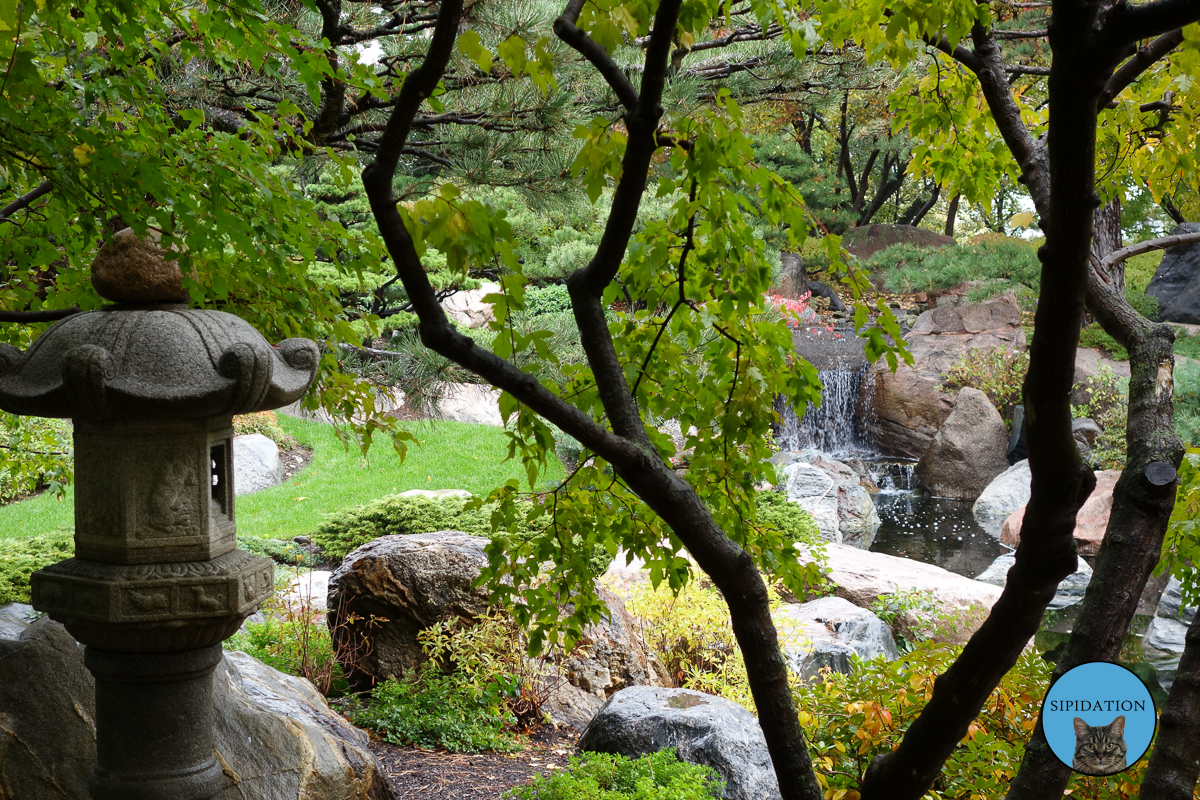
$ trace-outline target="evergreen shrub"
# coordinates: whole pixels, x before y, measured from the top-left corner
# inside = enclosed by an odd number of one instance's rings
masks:
[[[722,795],[723,783],[712,768],[680,761],[674,748],[630,759],[618,754],[586,753],[570,759],[569,766],[565,771],[548,775],[537,775],[529,785],[513,789],[505,795],[507,800],[708,800]]]
[[[486,537],[493,537],[491,522],[492,507],[486,505],[476,509],[466,507],[469,501],[463,498],[434,499],[418,497],[388,496],[357,507],[330,514],[312,535],[312,542],[321,549],[323,557],[338,562],[355,548],[384,535],[416,534],[450,530]],[[596,547],[589,561],[594,575],[600,575],[606,570],[612,556],[602,547]],[[496,536],[527,540],[540,530],[519,521],[515,530],[499,532]]]
[[[74,530],[60,530],[30,537],[0,539],[0,605],[14,602],[29,603],[29,580],[32,573],[46,566],[74,556]]]

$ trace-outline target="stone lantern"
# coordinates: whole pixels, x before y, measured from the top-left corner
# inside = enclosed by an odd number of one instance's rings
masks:
[[[230,313],[188,309],[179,268],[150,240],[139,239],[127,228],[103,249],[93,265],[93,285],[113,305],[68,317],[48,329],[26,352],[0,344],[0,408],[17,414],[74,419],[76,556],[36,572],[31,579],[32,605],[63,624],[85,647],[85,664],[95,678],[97,757],[90,784],[94,800],[198,800],[214,797],[226,784],[212,746],[212,672],[222,657],[221,644],[273,592],[273,562],[236,549],[232,449],[232,415],[281,407],[302,396],[315,375],[319,354],[311,340],[288,339],[273,348],[252,326]]]

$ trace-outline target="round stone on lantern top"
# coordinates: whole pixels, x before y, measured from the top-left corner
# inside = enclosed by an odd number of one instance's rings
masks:
[[[97,292],[106,299],[116,303],[146,305],[186,303],[189,298],[183,286],[182,274],[177,260],[167,260],[165,251],[159,246],[161,235],[151,229],[145,238],[138,237],[130,227],[115,233],[111,240],[103,246],[92,264],[92,283]]]

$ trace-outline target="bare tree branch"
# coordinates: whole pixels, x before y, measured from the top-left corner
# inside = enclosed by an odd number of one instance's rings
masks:
[[[0,323],[12,323],[29,324],[61,320],[67,317],[82,312],[78,306],[69,308],[38,311],[0,311]]]
[[[1165,250],[1173,247],[1200,242],[1200,233],[1188,233],[1171,235],[1137,243],[1112,252],[1100,262],[1100,268],[1105,275],[1113,265],[1143,253],[1159,250]]]
[[[601,47],[575,25],[584,4],[584,0],[570,0],[563,12],[554,22],[553,29],[557,36],[587,59],[597,70],[616,94],[618,98],[627,111],[632,111],[638,102],[638,92],[605,49]]]

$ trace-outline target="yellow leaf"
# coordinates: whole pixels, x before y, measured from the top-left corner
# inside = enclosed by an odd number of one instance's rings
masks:
[[[1032,211],[1025,211],[1013,215],[1008,221],[1009,226],[1027,228],[1031,226],[1033,222],[1034,216]]]
[[[94,148],[86,144],[74,147],[72,152],[77,162],[82,165],[90,164],[90,159],[89,154],[95,152]]]

